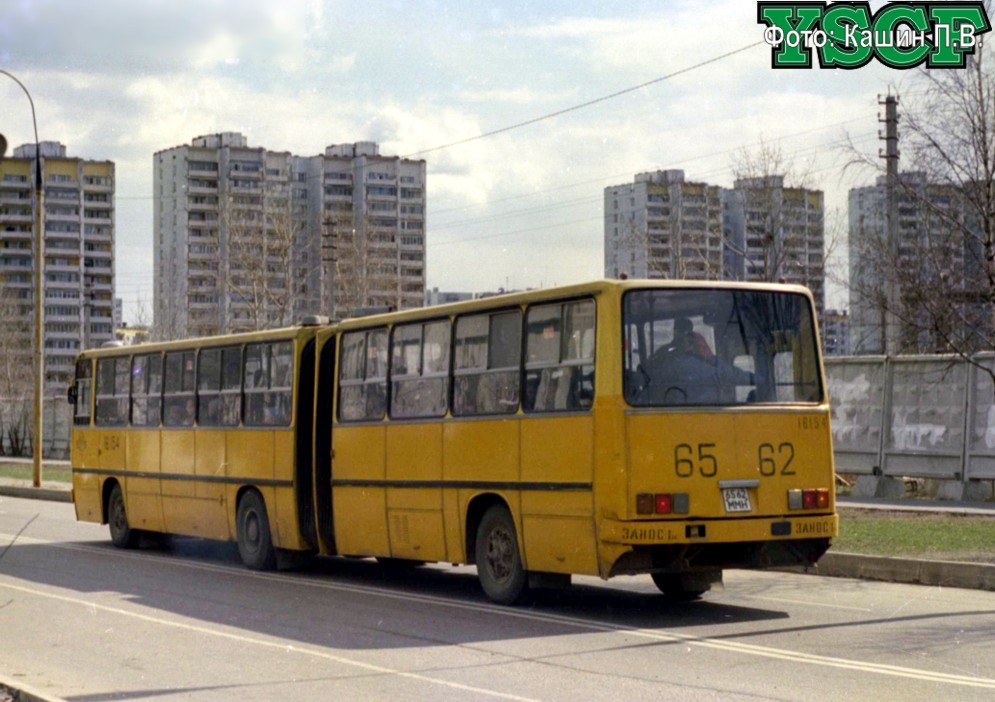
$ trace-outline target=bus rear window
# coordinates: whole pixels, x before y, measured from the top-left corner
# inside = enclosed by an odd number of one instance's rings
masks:
[[[814,321],[808,298],[795,292],[717,290],[648,290],[627,292],[623,304],[624,396],[634,406],[735,405],[753,403],[818,402],[823,396]]]

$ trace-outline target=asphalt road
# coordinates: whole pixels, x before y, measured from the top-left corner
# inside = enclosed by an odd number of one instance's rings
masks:
[[[991,649],[995,628],[995,592],[875,582],[788,573],[728,572],[725,587],[690,605],[666,605],[648,578],[576,579],[574,588],[525,608],[493,607],[481,594],[472,568],[428,567],[390,578],[372,560],[318,559],[304,571],[261,574],[243,570],[232,547],[193,540],[177,540],[170,550],[117,551],[109,544],[106,527],[76,523],[69,504],[0,496],[0,681],[16,683],[45,697],[86,702],[113,700],[571,700],[844,700],[995,699]]]

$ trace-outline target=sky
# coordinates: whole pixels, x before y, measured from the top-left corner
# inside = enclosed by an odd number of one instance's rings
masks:
[[[764,145],[777,148],[804,185],[825,191],[831,268],[845,276],[845,207],[848,188],[874,183],[874,170],[848,168],[847,141],[873,157],[879,149],[879,97],[889,92],[915,99],[916,73],[889,69],[875,61],[855,71],[774,69],[754,2],[748,0],[595,2],[550,0],[483,2],[431,0],[7,0],[0,21],[0,67],[18,77],[33,97],[40,140],[62,142],[69,156],[116,162],[116,281],[127,321],[150,321],[153,277],[153,153],[217,131],[241,131],[252,145],[304,156],[321,154],[328,145],[375,140],[383,153],[427,160],[427,286],[451,292],[546,287],[603,277],[603,188],[632,181],[637,173],[680,167],[690,180],[731,187],[736,161]],[[29,104],[18,85],[0,74],[0,128],[11,148],[34,141]],[[829,283],[829,306],[846,307],[846,286]]]

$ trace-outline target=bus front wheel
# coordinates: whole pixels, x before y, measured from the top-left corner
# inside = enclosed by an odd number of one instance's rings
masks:
[[[139,535],[137,530],[132,529],[128,521],[123,494],[120,485],[115,485],[110,494],[107,507],[108,523],[112,543],[119,548],[133,548],[138,545]]]
[[[265,502],[258,492],[248,491],[239,502],[237,513],[237,544],[242,561],[249,568],[255,570],[272,570],[276,564],[276,553],[273,546]]]
[[[479,580],[486,595],[493,601],[499,604],[514,604],[522,601],[528,595],[528,576],[522,565],[514,522],[508,510],[504,506],[496,505],[489,508],[484,514],[477,531],[475,546],[475,557]]]

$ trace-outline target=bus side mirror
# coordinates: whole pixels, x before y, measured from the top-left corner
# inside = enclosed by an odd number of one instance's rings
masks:
[[[69,404],[75,406],[78,396],[78,390],[77,386],[74,382],[73,384],[69,386],[67,393],[67,400]]]

